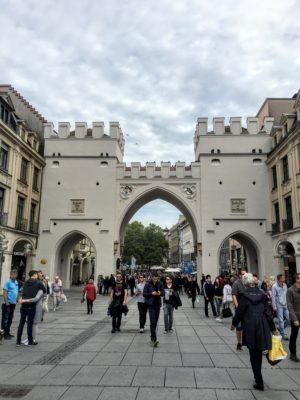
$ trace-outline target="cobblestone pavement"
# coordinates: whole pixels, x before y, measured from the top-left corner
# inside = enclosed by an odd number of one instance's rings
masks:
[[[263,393],[252,390],[253,378],[249,363],[248,351],[236,352],[235,347],[235,333],[229,330],[230,321],[226,320],[221,324],[216,322],[213,317],[205,318],[202,302],[192,309],[190,301],[183,295],[183,307],[174,312],[175,322],[174,333],[164,335],[162,312],[158,331],[159,347],[154,349],[149,345],[149,324],[144,334],[138,333],[138,315],[135,300],[129,299],[129,315],[122,323],[122,333],[111,334],[111,319],[106,316],[107,306],[107,297],[99,296],[96,301],[93,315],[87,315],[85,304],[80,304],[81,292],[77,289],[68,293],[68,301],[57,312],[49,311],[39,329],[38,346],[16,348],[15,340],[5,341],[0,348],[0,399],[49,400],[97,400],[144,400],[152,398],[156,400],[217,400],[280,399],[285,400],[300,399],[300,365],[287,359],[276,367],[270,367],[264,359],[263,372],[266,389]],[[15,335],[19,316],[19,305],[16,310],[12,331]]]

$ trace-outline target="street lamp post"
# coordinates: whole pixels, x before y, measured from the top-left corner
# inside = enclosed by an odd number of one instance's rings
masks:
[[[4,236],[0,236],[0,282],[1,284],[2,274],[2,264],[4,260],[4,256],[3,255],[6,250],[7,250],[8,246],[8,241]]]

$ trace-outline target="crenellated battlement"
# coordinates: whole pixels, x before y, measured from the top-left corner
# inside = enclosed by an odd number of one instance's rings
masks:
[[[246,127],[242,127],[242,117],[230,117],[228,126],[225,123],[225,117],[215,117],[212,121],[213,129],[209,131],[208,128],[208,118],[198,118],[195,131],[195,138],[204,135],[232,135],[249,134],[253,135],[263,133],[269,134],[271,131],[273,125],[274,119],[273,117],[265,117],[263,126],[259,128],[258,117],[248,117],[246,120]]]
[[[140,162],[132,162],[128,167],[125,162],[117,164],[117,178],[120,179],[126,178],[127,179],[153,179],[157,178],[166,179],[174,177],[175,178],[200,178],[200,162],[192,162],[189,166],[184,162],[177,161],[173,166],[170,162],[162,162],[158,165],[154,162],[147,162],[143,167]]]
[[[75,122],[75,129],[71,131],[71,124],[68,122],[59,122],[57,131],[55,131],[53,123],[44,123],[44,138],[47,139],[57,138],[62,139],[74,138],[83,139],[87,138],[102,139],[106,139],[110,138],[118,141],[122,148],[124,148],[124,144],[125,142],[123,133],[121,128],[119,122],[113,121],[109,123],[109,131],[108,135],[105,131],[105,127],[104,122],[92,122],[92,128],[88,128],[88,124],[85,122]]]

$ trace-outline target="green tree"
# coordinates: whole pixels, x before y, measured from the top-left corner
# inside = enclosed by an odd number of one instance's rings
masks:
[[[144,252],[144,225],[137,221],[135,221],[127,225],[125,236],[123,255],[123,262],[130,264],[131,262],[131,256],[135,256],[137,264],[142,264],[143,260]]]
[[[142,223],[135,221],[129,224],[128,224],[125,235],[123,258],[123,262],[126,262],[130,264],[132,254],[136,259],[138,264],[142,264],[151,266],[154,265],[161,265],[164,256],[165,256],[168,249],[168,242],[165,238],[162,228],[159,226],[154,224],[144,227]]]

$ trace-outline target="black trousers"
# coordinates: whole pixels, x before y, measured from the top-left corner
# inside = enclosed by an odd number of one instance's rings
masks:
[[[89,313],[93,311],[93,300],[87,300],[87,312]]]
[[[261,350],[253,349],[249,349],[250,356],[250,360],[254,376],[255,380],[258,385],[263,385],[262,370],[262,352]]]
[[[289,349],[291,354],[296,354],[296,343],[299,330],[299,327],[296,327],[291,320],[291,332],[289,344]]]
[[[98,286],[98,292],[101,296],[102,293],[102,290],[103,286]]]
[[[10,304],[8,307],[6,304],[2,304],[2,310],[1,329],[5,330],[4,331],[5,335],[10,334],[10,329],[12,322],[16,305],[14,304]]]
[[[151,339],[152,341],[156,341],[157,339],[156,331],[157,329],[157,325],[159,317],[160,311],[160,306],[150,306],[150,305],[148,306],[149,312],[150,325],[151,335]]]
[[[36,308],[35,310],[35,306],[31,306],[27,307],[22,306],[20,310],[20,320],[17,335],[17,343],[21,344],[21,340],[23,331],[23,329],[27,318],[27,331],[29,345],[33,343],[32,329]]]
[[[109,287],[104,286],[103,296],[110,294],[109,293]]]
[[[119,329],[121,325],[122,315],[122,306],[116,306],[118,307],[113,307],[112,312],[112,328],[115,329]]]
[[[146,303],[138,302],[139,319],[140,329],[144,329],[144,327],[146,323],[146,314],[147,316],[148,305]]]
[[[215,305],[215,304],[213,296],[212,298],[208,298],[208,301],[205,297],[205,315],[208,316],[208,304],[210,303],[212,310],[214,316],[216,317],[217,315]]]

